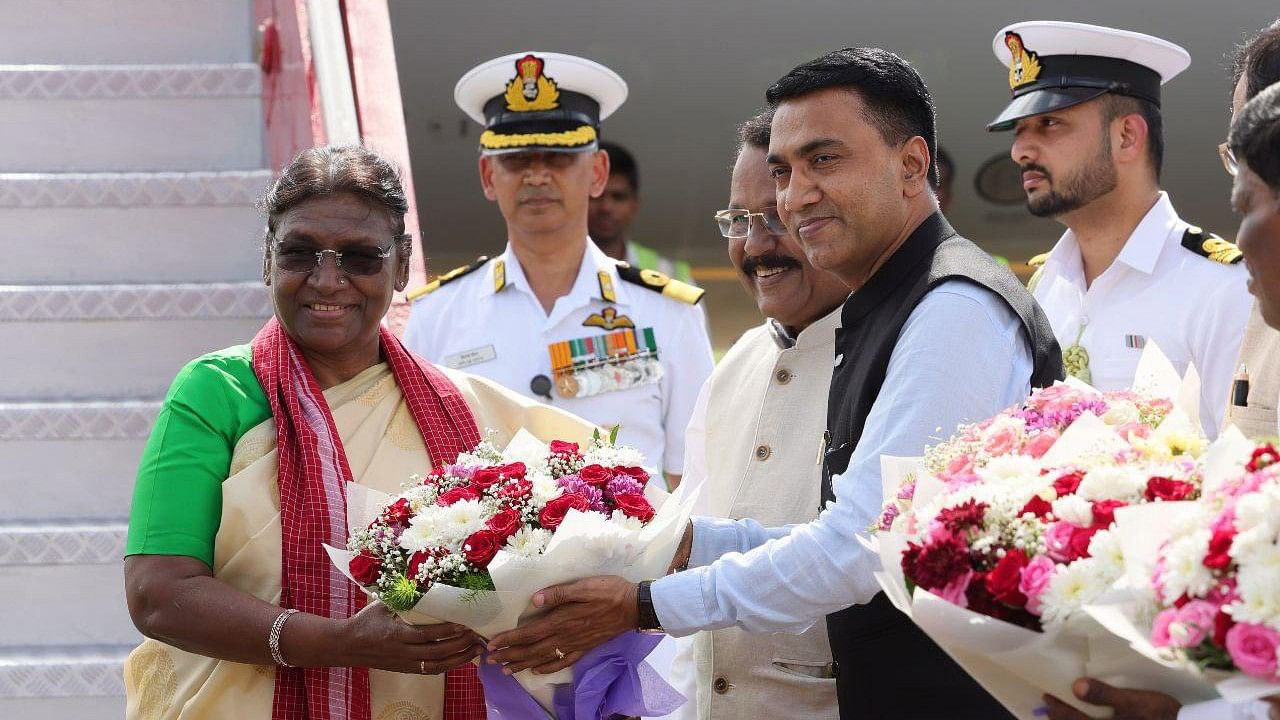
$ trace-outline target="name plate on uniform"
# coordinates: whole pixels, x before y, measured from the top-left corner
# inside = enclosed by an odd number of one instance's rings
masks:
[[[488,345],[445,356],[444,361],[445,366],[455,369],[461,369],[492,360],[496,358],[496,352],[493,345]]]
[[[612,333],[558,342],[548,346],[556,390],[564,398],[586,397],[659,382],[663,375],[653,328],[634,329],[629,328]]]

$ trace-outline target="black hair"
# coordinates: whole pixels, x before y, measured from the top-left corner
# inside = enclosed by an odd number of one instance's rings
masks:
[[[771,125],[774,113],[773,109],[769,108],[761,111],[751,118],[739,125],[738,130],[738,153],[748,147],[752,147],[767,150],[771,135]]]
[[[1156,180],[1159,181],[1161,175],[1164,151],[1163,122],[1160,108],[1148,100],[1114,93],[1107,93],[1101,97],[1102,117],[1104,126],[1109,125],[1111,121],[1124,115],[1135,114],[1141,115],[1148,127],[1148,159],[1154,172]]]
[[[1279,19],[1237,48],[1232,61],[1232,87],[1239,83],[1241,78],[1245,78],[1245,96],[1250,99],[1268,86],[1280,81],[1280,21]]]
[[[610,160],[610,175],[620,175],[627,178],[633,193],[638,193],[640,188],[638,168],[634,156],[624,147],[614,142],[604,141],[599,143],[599,149],[606,151]]]
[[[861,47],[836,50],[794,68],[768,88],[765,99],[774,107],[783,101],[828,88],[846,88],[857,93],[867,108],[867,120],[876,127],[886,144],[897,146],[916,136],[924,138],[930,156],[928,178],[931,186],[937,183],[936,154],[936,108],[926,84],[914,67],[900,56],[883,49]]]
[[[1236,158],[1264,181],[1275,193],[1280,193],[1280,83],[1269,86],[1260,92],[1241,109],[1232,124],[1228,144]]]
[[[258,207],[267,217],[267,239],[274,235],[278,218],[288,210],[314,197],[348,192],[360,195],[385,208],[390,215],[397,239],[402,239],[409,205],[398,171],[392,163],[373,151],[360,145],[314,147],[302,151],[282,171],[279,177],[267,190],[258,203]]]

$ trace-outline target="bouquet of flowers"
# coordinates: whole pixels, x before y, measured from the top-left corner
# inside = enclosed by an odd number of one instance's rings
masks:
[[[684,493],[669,496],[650,484],[640,453],[597,434],[586,448],[560,440],[545,444],[522,430],[503,451],[487,440],[452,463],[411,479],[394,498],[358,485],[348,485],[348,520],[350,539],[345,549],[327,548],[334,563],[367,592],[408,621],[418,623],[446,621],[464,625],[486,637],[511,628],[531,614],[530,596],[543,587],[597,574],[615,574],[638,580],[662,576],[673,556],[694,501]],[[546,676],[518,673],[519,690],[506,675],[480,667],[488,703],[512,716],[528,716],[537,706],[556,715],[574,695],[593,694],[627,706],[626,714],[664,714],[677,707],[682,698],[641,661],[659,641],[654,635],[622,635],[564,672]],[[616,697],[604,688],[579,686],[582,675],[594,683],[613,682],[644,688],[643,697]],[[620,657],[629,676],[584,672],[583,663],[618,666]],[[614,711],[601,707],[602,717]]]
[[[1232,428],[1206,454],[1204,496],[1196,503],[1186,503],[1172,523],[1127,517],[1121,524],[1122,539],[1134,550],[1125,554],[1140,588],[1148,592],[1127,603],[1114,603],[1091,611],[1145,655],[1213,681],[1222,696],[1236,703],[1280,692],[1280,670],[1277,666],[1277,652],[1280,648],[1280,455],[1273,444],[1250,442]]]
[[[1071,702],[1070,682],[1085,673],[1116,676],[1098,662],[1123,663],[1125,676],[1132,677],[1133,664],[1097,646],[1097,638],[1110,639],[1081,611],[1084,605],[1102,597],[1124,573],[1124,555],[1112,528],[1116,513],[1127,506],[1197,498],[1201,486],[1197,458],[1206,442],[1193,419],[1170,399],[1180,391],[1175,385],[1164,396],[1140,389],[1102,393],[1075,381],[1038,390],[1023,403],[978,423],[962,426],[954,437],[929,449],[896,488],[886,489],[887,504],[873,527],[884,570],[877,577],[891,599],[1017,716],[1035,717],[1045,691]],[[886,481],[905,472],[887,459]],[[1138,666],[1152,664],[1135,655]],[[1207,693],[1195,687],[1194,698]]]

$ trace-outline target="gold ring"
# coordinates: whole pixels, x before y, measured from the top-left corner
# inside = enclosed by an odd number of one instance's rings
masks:
[[[557,647],[553,650],[558,660],[562,660],[567,656],[564,652]]]
[[[426,663],[425,659],[420,661],[420,674],[427,674]]]

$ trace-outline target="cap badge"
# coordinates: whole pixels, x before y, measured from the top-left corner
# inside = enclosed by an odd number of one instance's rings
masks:
[[[1041,69],[1037,53],[1026,48],[1021,37],[1018,33],[1010,31],[1005,33],[1005,44],[1009,49],[1012,61],[1009,67],[1008,79],[1011,90],[1034,82],[1038,79]]]
[[[551,110],[558,107],[559,93],[555,81],[543,74],[545,61],[529,53],[515,61],[516,76],[508,83],[505,94],[508,111],[521,112]]]

